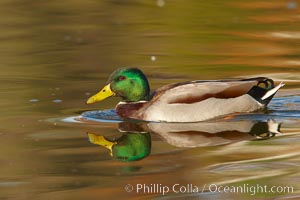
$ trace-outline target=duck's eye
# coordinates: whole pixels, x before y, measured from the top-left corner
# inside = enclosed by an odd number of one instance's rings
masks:
[[[126,77],[124,76],[119,76],[118,80],[120,80],[121,81],[126,79]]]

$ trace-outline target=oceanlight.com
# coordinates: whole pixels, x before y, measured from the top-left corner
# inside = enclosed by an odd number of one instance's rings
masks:
[[[202,186],[198,186],[191,184],[182,185],[182,184],[167,185],[159,184],[127,184],[124,188],[126,192],[130,193],[143,194],[160,194],[164,195],[170,193],[202,193],[206,192],[215,193],[226,193],[247,194],[254,195],[260,193],[270,193],[274,194],[293,193],[294,191],[293,186],[272,186],[256,184],[256,185],[245,184],[238,186],[231,186],[212,184],[205,184]]]

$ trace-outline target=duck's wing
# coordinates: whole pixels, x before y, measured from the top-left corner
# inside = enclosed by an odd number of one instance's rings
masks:
[[[274,84],[272,80],[264,77],[259,77],[257,78],[246,79],[236,80],[231,80],[209,81],[193,81],[181,83],[167,85],[162,87],[157,90],[151,100],[152,101],[162,101],[169,104],[190,104],[202,101],[206,99],[214,97],[214,98],[225,99],[238,97],[248,93],[250,91],[255,87],[261,88],[267,91],[270,89],[274,88]]]
[[[234,113],[251,112],[265,107],[282,85],[282,83],[275,87],[271,79],[263,78],[251,78],[253,79],[248,79],[229,81],[195,81],[168,85],[158,89],[153,97],[143,108],[138,114],[142,117],[139,118],[149,121],[184,122],[191,122],[202,121]]]

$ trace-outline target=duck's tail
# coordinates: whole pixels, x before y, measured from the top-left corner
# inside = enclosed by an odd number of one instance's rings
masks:
[[[282,81],[281,83],[272,89],[266,92],[266,94],[260,99],[264,100],[269,99],[271,97],[272,98],[276,93],[279,89],[285,85]]]
[[[248,94],[256,100],[264,105],[267,105],[271,100],[278,90],[286,84],[282,83],[282,82],[275,87],[272,79],[266,79],[262,81],[259,81],[257,85],[258,86],[253,86],[248,93]],[[265,86],[266,87],[261,87],[260,85],[262,82]]]

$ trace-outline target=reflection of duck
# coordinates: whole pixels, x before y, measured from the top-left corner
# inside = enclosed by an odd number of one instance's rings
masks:
[[[174,146],[181,147],[191,147],[210,146],[214,146],[224,144],[232,143],[240,141],[258,139],[267,139],[279,134],[280,124],[270,119],[268,122],[240,121],[207,122],[189,123],[148,123],[148,127],[150,131],[159,135],[168,143]]]
[[[151,150],[151,139],[150,132],[158,135],[163,138],[164,141],[174,146],[181,147],[190,147],[213,146],[256,139],[267,139],[281,133],[279,131],[280,126],[281,125],[270,119],[268,122],[238,121],[207,122],[189,123],[151,123],[141,122],[137,123],[125,122],[119,123],[119,131],[122,132],[122,136],[114,140],[110,140],[102,136],[91,133],[88,133],[88,135],[90,142],[104,147],[108,149],[111,156],[117,160],[124,161],[133,161],[140,160],[148,156]]]
[[[112,141],[100,135],[92,134],[94,133],[88,133],[88,136],[91,143],[96,144],[102,146],[106,148],[110,151],[110,154],[114,159],[122,161],[131,161],[140,160],[149,155],[151,150],[151,137],[149,133],[142,133],[137,132],[133,133],[128,133],[124,134],[119,138],[115,140]]]
[[[251,112],[265,107],[283,84],[274,87],[273,80],[261,77],[248,79],[238,80],[204,81],[193,81],[181,83],[177,83],[164,86],[155,91],[151,96],[149,92],[150,91],[148,81],[146,77],[141,70],[134,68],[122,68],[113,72],[109,78],[108,83],[100,92],[88,99],[88,104],[100,101],[111,96],[118,96],[123,99],[116,107],[116,111],[121,117],[151,121],[186,122],[201,121],[238,112]]]

